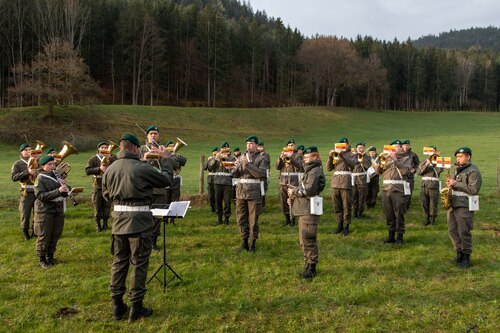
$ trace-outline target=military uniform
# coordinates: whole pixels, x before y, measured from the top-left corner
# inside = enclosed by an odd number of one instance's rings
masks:
[[[417,169],[417,174],[422,176],[420,197],[421,203],[425,218],[424,225],[434,225],[436,216],[438,215],[438,208],[440,185],[439,176],[443,170],[442,168],[436,167],[431,163],[430,159],[426,159],[421,162]]]
[[[240,231],[241,237],[243,241],[241,249],[251,250],[255,251],[255,243],[258,238],[259,234],[258,218],[263,209],[262,204],[262,200],[264,193],[264,183],[267,179],[267,171],[269,168],[268,160],[260,153],[257,150],[254,154],[247,153],[241,157],[235,169],[232,170],[233,176],[241,179],[236,187],[236,215],[237,221]],[[249,238],[252,245],[249,248],[248,244]]]
[[[209,170],[208,169],[208,164],[211,160],[215,158],[213,154],[218,151],[218,148],[214,148],[212,151],[212,155],[208,157],[207,161],[205,161],[204,170],[206,170],[210,172],[208,172],[207,179],[207,193],[209,202],[211,209],[211,211],[215,213],[216,211],[215,194],[214,173],[209,171]]]
[[[304,172],[300,179],[299,187],[293,189],[292,199],[292,211],[293,215],[298,217],[299,231],[299,239],[306,267],[306,271],[300,276],[308,278],[316,275],[316,266],[318,262],[318,255],[317,232],[320,219],[320,215],[312,215],[310,205],[311,197],[319,196],[325,186],[325,178],[321,164],[321,160],[314,160],[309,163],[304,165]],[[306,154],[312,147],[305,149]]]
[[[340,152],[340,157],[338,161],[334,161],[333,157],[330,154],[326,166],[328,171],[334,171],[331,179],[332,199],[336,216],[337,228],[335,233],[339,233],[344,232],[344,235],[348,235],[351,221],[351,214],[352,178],[352,169],[356,163],[356,155],[348,151]]]
[[[396,161],[389,160],[384,170],[380,164],[376,172],[382,175],[383,180],[382,195],[382,201],[384,213],[386,219],[389,235],[385,242],[388,243],[403,243],[403,235],[405,231],[405,223],[404,216],[407,210],[407,194],[405,196],[404,185],[407,181],[407,176],[411,167],[410,157],[404,153],[398,153],[396,156]],[[397,232],[397,241],[394,237]]]
[[[262,197],[262,207],[264,210],[266,203],[266,195],[270,178],[270,169],[271,159],[269,154],[264,151],[260,152],[260,153],[265,159],[267,163],[268,167],[266,173],[266,178],[264,181],[264,193]],[[259,146],[264,146],[264,144],[261,140],[261,142],[259,142]]]
[[[223,166],[221,161],[216,158],[208,160],[208,170],[214,174],[215,199],[216,213],[218,217],[218,224],[229,224],[229,219],[231,215],[231,202],[233,195],[233,176],[229,169]],[[234,157],[230,156],[226,158],[228,162],[235,162],[236,160]],[[223,215],[224,217],[224,223],[223,220]]]
[[[104,200],[102,193],[102,174],[101,165],[105,155],[96,154],[88,160],[85,170],[86,174],[93,176],[92,182],[93,186],[92,195],[92,200],[94,211],[94,216],[96,223],[97,227],[97,231],[101,231],[101,220],[103,220],[102,229],[107,230],[108,226],[108,222],[110,215],[110,203]],[[116,156],[109,156],[110,164],[116,160]]]
[[[21,158],[12,165],[11,172],[11,180],[20,183],[20,194],[21,194],[19,202],[20,224],[20,230],[23,231],[25,239],[30,239],[30,232],[29,234],[31,214],[34,208],[35,199],[34,186],[28,171],[28,159]]]
[[[376,204],[379,191],[379,175],[376,171],[376,169],[378,165],[378,158],[376,157],[374,158],[370,158],[370,161],[374,172],[370,175],[370,181],[368,184],[367,195],[366,200],[366,204],[368,208],[374,208]]]
[[[117,155],[118,160],[108,167],[102,178],[104,198],[114,203],[112,215],[114,221],[112,229],[113,241],[112,247],[113,259],[111,270],[110,292],[115,304],[115,319],[120,319],[127,307],[123,304],[122,298],[126,290],[125,284],[129,266],[131,266],[131,270],[129,294],[133,306],[130,314],[129,321],[137,319],[133,314],[143,310],[142,301],[146,292],[146,278],[152,246],[151,236],[154,222],[150,207],[154,197],[155,189],[163,189],[172,183],[172,171],[167,163],[162,163],[161,172],[150,164],[140,161],[138,155],[126,150],[121,150]],[[138,146],[138,140],[130,134],[122,136],[122,140],[128,140]],[[147,310],[139,315],[147,316]],[[153,312],[150,310],[149,315]]]
[[[469,197],[474,196],[478,194],[482,185],[482,178],[477,166],[469,162],[465,164],[457,167],[456,171],[451,178],[457,182],[450,187],[452,191],[452,195],[451,206],[447,213],[447,217],[449,236],[453,246],[457,253],[457,257],[454,261],[458,263],[460,268],[468,268],[470,265],[470,255],[472,252],[472,234],[474,213],[469,206]],[[462,151],[472,154],[470,148],[465,147],[455,151],[455,156]]]
[[[169,157],[175,160],[172,164],[174,168],[173,181],[172,185],[166,188],[166,201],[168,205],[172,202],[180,200],[180,191],[182,183],[182,176],[179,174],[181,167],[185,166],[186,162],[187,162],[186,158],[178,154],[174,154]]]
[[[420,163],[420,160],[417,154],[412,151],[410,147],[406,152],[410,160],[411,166],[410,170],[407,175],[407,181],[409,182],[410,186],[410,191],[411,191],[409,196],[406,196],[407,202],[407,211],[410,207],[411,203],[411,197],[414,189],[414,185],[415,173],[417,168]],[[409,144],[409,140],[405,140],[407,141],[403,141],[403,144]],[[413,170],[415,171],[410,171]]]
[[[352,197],[352,206],[354,213],[354,217],[362,217],[363,213],[366,203],[366,198],[368,190],[368,185],[369,183],[367,175],[367,171],[371,164],[371,160],[367,155],[363,154],[361,162],[357,161],[357,162],[353,168],[352,173],[353,190]]]
[[[288,195],[287,193],[289,186],[295,187],[299,186],[299,176],[303,173],[304,169],[302,154],[295,152],[290,156],[290,161],[288,164],[283,158],[278,158],[278,161],[276,163],[276,169],[279,170],[279,193],[280,203],[282,211],[285,216],[285,225],[295,225],[295,220],[291,216],[288,203],[287,204]]]

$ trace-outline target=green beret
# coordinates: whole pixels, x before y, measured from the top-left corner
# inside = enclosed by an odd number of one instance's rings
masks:
[[[98,150],[102,145],[108,145],[108,142],[106,141],[102,141],[98,143],[97,146]]]
[[[167,148],[170,144],[171,145],[175,143],[171,140],[169,140],[165,145]]]
[[[41,157],[38,162],[41,165],[45,165],[47,163],[51,161],[54,161],[54,157],[49,155],[48,155]]]
[[[304,155],[312,153],[319,153],[318,148],[316,146],[313,146],[309,147],[305,149],[304,149],[302,154]]]
[[[129,133],[125,133],[125,135],[124,133],[119,141],[126,140],[130,142],[138,147],[140,147],[140,145],[139,141],[135,135]]]
[[[230,147],[228,142],[224,141],[226,142],[224,142],[221,144],[221,148],[229,148]]]
[[[157,126],[156,125],[153,125],[149,126],[146,130],[146,134],[147,134],[151,131],[153,130],[159,132],[159,130]]]
[[[234,148],[233,152],[240,151],[240,149],[241,148],[238,147]]]
[[[260,143],[259,142],[257,136],[253,135],[251,135],[246,138],[246,142],[254,142],[256,144]]]
[[[368,152],[373,151],[377,152],[375,151],[377,151],[376,148],[377,147],[371,146],[368,148]]]
[[[343,137],[339,139],[338,143],[348,143],[348,139],[345,137]]]
[[[54,152],[56,151],[55,148],[51,147],[50,147],[47,152],[47,154],[51,154],[49,153]]]
[[[304,145],[300,144],[302,145],[299,145],[296,147],[297,151],[300,150],[304,150],[305,149]]]
[[[365,142],[361,141],[362,142],[358,142],[356,145],[356,147],[361,145],[362,146],[364,147],[366,145]]]
[[[264,142],[263,141],[259,141],[258,144],[260,146],[264,146]]]
[[[410,140],[405,140],[401,143],[404,144],[408,144],[409,145],[410,144]]]
[[[214,147],[212,150],[212,152],[215,152],[219,150],[219,148],[218,147]]]
[[[291,138],[287,141],[286,145],[290,144],[292,144],[290,143],[295,144],[295,140],[292,138]]]
[[[432,148],[436,151],[437,151],[437,147],[434,145],[433,145],[428,146]]]
[[[25,148],[30,147],[31,147],[28,143],[24,143],[22,144],[21,144],[19,148],[19,152],[22,152]]]
[[[396,140],[392,141],[390,145],[400,145],[403,143],[399,140]]]
[[[467,147],[464,146],[459,148],[455,151],[454,156],[455,156],[460,153],[466,154],[472,156],[472,152],[471,148]]]

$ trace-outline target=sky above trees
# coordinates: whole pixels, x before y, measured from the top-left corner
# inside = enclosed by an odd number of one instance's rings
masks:
[[[282,18],[284,24],[299,29],[306,37],[317,34],[341,36],[354,39],[358,34],[371,36],[383,40],[392,40],[396,37],[400,42],[409,38],[414,39],[431,34],[437,35],[442,32],[446,32],[452,29],[460,30],[475,27],[499,26],[500,1],[494,0],[351,0],[247,0],[254,10],[266,11],[269,16]]]

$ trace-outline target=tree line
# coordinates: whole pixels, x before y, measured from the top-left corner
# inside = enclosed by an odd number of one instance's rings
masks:
[[[84,101],[84,93],[97,94],[101,102],[110,104],[257,107],[305,104],[311,105],[349,106],[376,109],[419,110],[479,110],[498,111],[500,103],[500,53],[472,48],[465,50],[415,47],[412,41],[380,41],[367,36],[351,40],[329,36],[304,37],[298,30],[285,25],[281,19],[268,17],[265,12],[253,10],[248,3],[232,0],[0,0],[1,59],[0,102],[2,107],[36,105],[45,103],[68,104]],[[54,93],[58,89],[65,89],[71,93]],[[97,82],[98,86],[88,82],[89,78]],[[41,88],[52,83],[48,89]]]

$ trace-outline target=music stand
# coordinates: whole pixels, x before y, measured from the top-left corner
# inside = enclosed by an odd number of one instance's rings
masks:
[[[182,279],[175,271],[166,261],[166,226],[169,218],[175,219],[176,218],[184,218],[185,215],[190,204],[190,201],[171,202],[167,209],[163,208],[156,208],[150,209],[154,217],[161,217],[163,224],[163,262],[160,266],[149,279],[147,282],[148,284],[154,277],[160,282],[162,282],[157,276],[157,274],[163,267],[163,289],[164,293],[167,285],[175,278],[178,278],[181,282]],[[166,273],[166,268],[168,268],[173,274],[167,282]]]

